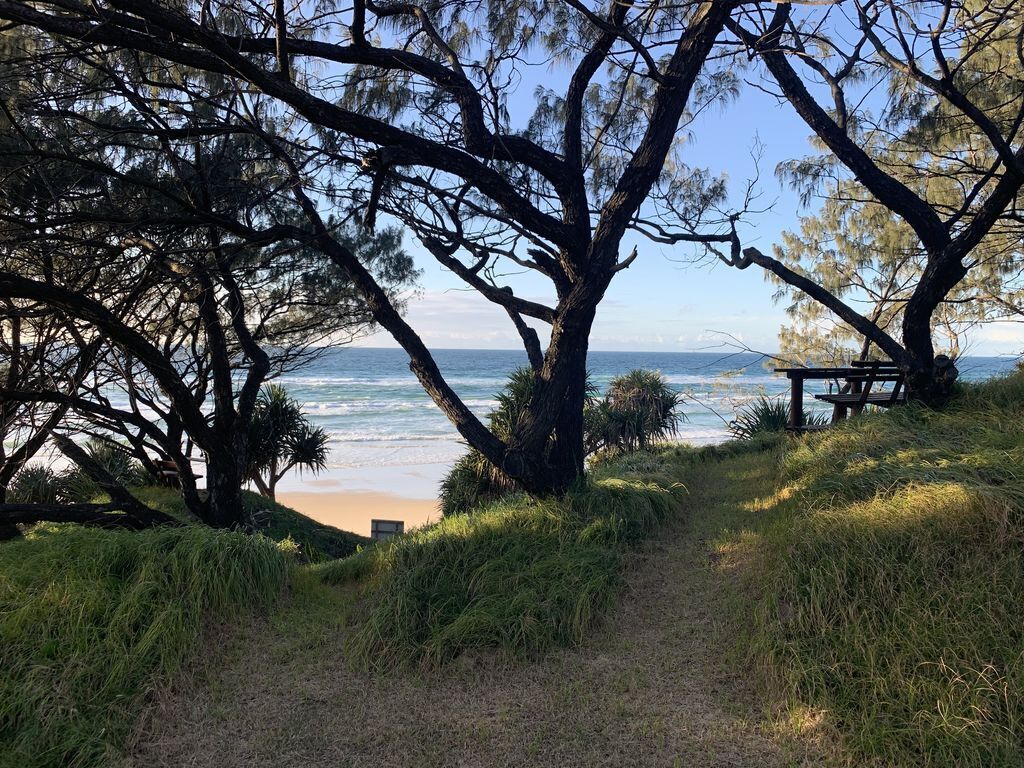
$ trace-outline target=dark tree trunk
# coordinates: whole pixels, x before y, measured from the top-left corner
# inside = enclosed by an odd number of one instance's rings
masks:
[[[14,504],[0,504],[0,518],[4,525],[23,524],[32,524],[40,522],[76,523],[88,526],[134,530],[143,530],[157,525],[180,526],[180,522],[169,516],[155,510],[145,510],[140,515],[138,502],[126,505],[117,501],[104,504],[81,503],[71,504],[52,504],[36,503]]]
[[[601,273],[596,270],[587,282],[578,284],[560,304],[558,317],[552,326],[551,340],[544,366],[539,374],[544,380],[532,399],[528,413],[528,421],[510,443],[510,457],[502,469],[529,493],[539,496],[561,495],[583,477],[585,470],[584,411],[587,383],[587,356],[590,333],[598,305],[611,278],[611,270]]]
[[[14,523],[0,522],[0,541],[10,540],[20,536],[20,531]],[[7,486],[0,484],[0,504],[5,504],[7,497]]]
[[[571,485],[584,476],[585,466],[584,425],[584,411],[586,392],[587,335],[582,335],[576,347],[569,352],[569,358],[564,364],[571,369],[571,380],[562,402],[555,424],[548,462],[550,469],[551,492],[557,494],[565,492]]]
[[[935,356],[932,333],[932,319],[938,306],[967,274],[961,255],[954,244],[942,250],[930,255],[927,266],[905,307],[902,327],[904,348],[907,354],[906,360],[908,396],[930,405],[941,405],[947,400],[959,372],[946,355]]]
[[[207,495],[204,519],[210,526],[226,528],[245,523],[241,492],[242,474],[235,458],[226,450],[222,452],[212,452],[208,453],[207,474]]]

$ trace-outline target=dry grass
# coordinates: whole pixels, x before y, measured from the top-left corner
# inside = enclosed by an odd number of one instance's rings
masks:
[[[724,558],[718,548],[747,522],[773,505],[775,466],[762,455],[694,465],[688,485],[699,517],[663,528],[659,538],[628,554],[625,591],[606,621],[577,648],[550,652],[537,661],[508,662],[482,651],[467,653],[443,668],[380,675],[356,671],[344,658],[352,593],[309,580],[298,584],[291,605],[269,620],[252,622],[236,631],[222,653],[173,691],[166,691],[145,724],[128,766],[470,766],[778,766],[822,763],[799,752],[790,738],[780,738],[751,695],[749,669],[722,649],[732,647],[744,617],[736,612],[738,547]],[[757,509],[741,508],[752,492],[767,500]]]

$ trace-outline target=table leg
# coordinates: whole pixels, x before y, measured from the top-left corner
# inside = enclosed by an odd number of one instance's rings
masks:
[[[791,379],[791,398],[789,418],[789,428],[797,430],[803,428],[803,379],[795,377]]]

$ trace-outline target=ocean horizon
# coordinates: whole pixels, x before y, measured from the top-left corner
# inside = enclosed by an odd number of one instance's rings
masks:
[[[400,348],[348,347],[329,349],[316,361],[278,380],[300,404],[310,419],[330,433],[330,457],[326,469],[317,475],[292,473],[281,482],[280,491],[377,492],[422,499],[435,498],[440,477],[466,449],[454,427],[428,396],[408,367],[408,355]],[[742,352],[632,352],[591,350],[587,359],[592,386],[603,392],[612,378],[637,367],[658,370],[685,396],[682,408],[685,418],[675,439],[699,445],[719,442],[728,438],[728,424],[740,407],[760,395],[777,396],[788,393],[788,379],[771,371],[761,354]],[[437,349],[431,350],[446,380],[474,412],[484,418],[496,403],[495,398],[515,368],[528,364],[523,350]],[[980,380],[1012,369],[1016,356],[966,356],[959,363],[963,380]]]

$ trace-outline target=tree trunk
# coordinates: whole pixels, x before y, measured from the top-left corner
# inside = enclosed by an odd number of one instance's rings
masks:
[[[572,369],[571,382],[566,392],[556,421],[547,462],[550,469],[550,493],[562,494],[584,476],[585,466],[584,429],[584,410],[586,395],[587,336],[583,336],[576,348],[572,350],[565,364]]]
[[[272,488],[262,477],[259,473],[253,475],[252,480],[256,486],[259,494],[267,498],[273,498],[272,493]]]
[[[963,265],[963,255],[951,246],[945,250],[929,256],[929,261],[912,295],[905,306],[903,320],[903,345],[907,353],[907,387],[908,397],[936,406],[942,405],[948,398],[959,371],[946,355],[935,356],[932,335],[932,319],[938,306],[966,275],[967,271]]]
[[[509,456],[503,471],[534,496],[561,495],[583,477],[585,469],[584,415],[587,381],[586,367],[589,338],[597,307],[611,278],[611,271],[595,271],[588,282],[577,285],[560,304],[558,316],[552,326],[551,340],[543,369],[539,375],[543,378],[542,387],[535,392],[528,410],[528,421],[509,445]]]
[[[227,451],[219,455],[212,451],[208,453],[207,476],[207,495],[204,520],[213,527],[227,528],[245,523],[241,492],[242,480],[237,461]]]
[[[0,541],[10,540],[20,536],[20,531],[16,524],[4,522],[0,524]],[[0,484],[0,505],[6,502],[8,488],[5,484]]]

